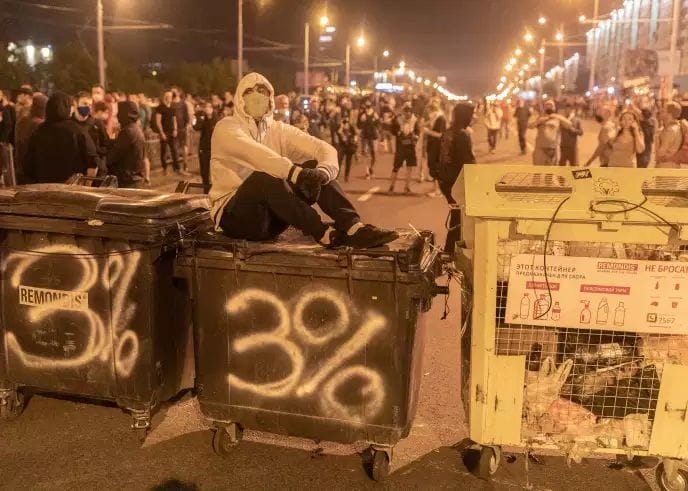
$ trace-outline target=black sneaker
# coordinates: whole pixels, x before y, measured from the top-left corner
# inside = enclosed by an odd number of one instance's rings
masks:
[[[397,239],[399,235],[396,231],[379,228],[372,225],[365,225],[352,235],[347,235],[344,233],[338,233],[335,241],[333,241],[333,246],[338,247],[346,246],[356,249],[368,249],[382,246]]]

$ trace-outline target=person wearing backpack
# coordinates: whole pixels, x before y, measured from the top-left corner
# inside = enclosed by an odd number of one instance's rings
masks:
[[[548,100],[544,103],[544,109],[545,115],[538,118],[529,124],[529,128],[536,128],[537,132],[533,154],[533,165],[558,165],[559,161],[559,152],[562,128],[569,130],[573,128],[571,121],[563,116],[556,113],[556,107],[554,101]]]
[[[656,152],[656,168],[680,168],[680,163],[688,163],[688,123],[682,120],[678,120],[681,114],[682,109],[681,105],[673,101],[669,101],[659,115],[664,126],[658,137]]]

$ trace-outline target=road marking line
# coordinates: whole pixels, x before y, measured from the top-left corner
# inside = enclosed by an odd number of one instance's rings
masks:
[[[358,201],[363,202],[368,201],[374,194],[380,190],[380,186],[374,186],[369,190],[358,198]]]

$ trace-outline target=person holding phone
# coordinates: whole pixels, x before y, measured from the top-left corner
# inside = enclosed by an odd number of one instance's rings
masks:
[[[609,158],[609,167],[629,167],[634,168],[637,166],[636,159],[637,154],[642,154],[645,149],[644,137],[640,129],[640,123],[638,115],[633,110],[626,110],[621,113],[619,120],[619,129],[615,136],[609,142],[610,149]]]

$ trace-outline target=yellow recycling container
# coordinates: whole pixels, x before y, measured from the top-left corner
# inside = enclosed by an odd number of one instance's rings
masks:
[[[658,483],[665,489],[686,489],[688,477],[679,465],[688,457],[688,219],[688,174],[684,170],[466,165],[452,192],[462,210],[462,232],[465,249],[459,250],[456,263],[464,265],[464,286],[472,291],[472,310],[462,332],[462,390],[470,427],[470,438],[481,447],[478,473],[486,479],[497,470],[502,446],[558,450],[574,461],[596,453],[662,457],[657,470]]]

